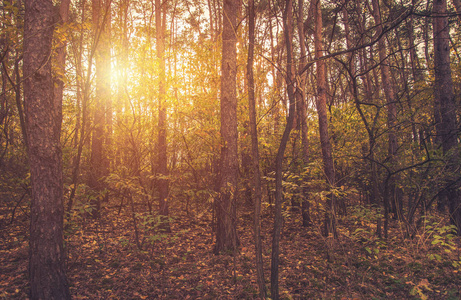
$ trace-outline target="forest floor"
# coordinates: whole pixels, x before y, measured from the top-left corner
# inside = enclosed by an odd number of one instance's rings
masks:
[[[257,299],[257,291],[251,211],[241,212],[239,226],[240,246],[238,254],[216,255],[212,253],[214,238],[211,226],[211,215],[207,213],[192,218],[185,214],[177,217],[171,223],[172,234],[161,234],[155,231],[148,218],[137,215],[138,248],[131,212],[115,208],[105,208],[100,219],[79,218],[67,225],[66,242],[68,278],[73,299]],[[427,226],[411,239],[405,239],[397,221],[392,222],[388,240],[378,239],[374,234],[373,224],[367,222],[363,214],[353,214],[340,222],[338,240],[323,238],[316,227],[305,228],[301,226],[298,213],[293,213],[285,218],[281,244],[280,285],[280,295],[282,299],[460,299],[461,277],[459,239],[447,233],[447,227],[439,223]],[[0,226],[0,299],[28,299],[28,267],[27,216],[18,216],[12,224],[8,224],[10,216],[1,213]],[[263,244],[266,282],[269,289],[272,218],[267,210],[263,216]]]

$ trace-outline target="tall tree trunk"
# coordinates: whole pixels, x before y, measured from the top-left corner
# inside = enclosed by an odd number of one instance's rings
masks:
[[[433,17],[434,58],[435,80],[434,86],[435,112],[440,115],[434,119],[440,119],[440,124],[436,124],[437,135],[440,139],[444,155],[446,155],[448,164],[447,169],[448,177],[445,195],[446,195],[449,207],[450,218],[453,224],[457,226],[458,230],[458,234],[461,234],[461,196],[458,190],[459,185],[457,171],[459,167],[459,156],[457,148],[458,144],[457,137],[458,131],[456,117],[456,104],[453,89],[453,83],[451,74],[450,57],[450,43],[448,19],[446,15],[447,11],[447,4],[446,0],[434,0],[433,7]]]
[[[303,167],[306,167],[309,162],[309,149],[306,104],[306,74],[301,74],[296,91],[296,97],[298,117],[301,128],[302,157]],[[301,70],[306,63],[306,50],[303,17],[304,5],[303,0],[298,0],[298,11],[297,26],[300,45],[300,54],[301,56],[299,62],[298,69]],[[310,210],[310,204],[308,200],[308,188],[303,186],[303,191],[302,212],[303,226],[307,226],[311,225]]]
[[[238,170],[238,153],[237,140],[238,136],[237,125],[237,107],[236,84],[237,59],[236,52],[237,13],[239,10],[239,0],[224,0],[223,11],[222,53],[221,78],[221,156],[220,189],[220,194],[216,203],[217,222],[216,241],[214,251],[216,254],[224,251],[234,251],[238,246],[238,240],[236,226],[236,205]]]
[[[110,0],[93,0],[92,5],[93,31],[95,34],[95,45],[96,87],[96,93],[94,99],[94,110],[93,131],[91,149],[91,167],[89,181],[89,185],[95,193],[95,196],[93,216],[99,216],[101,201],[103,197],[101,193],[104,189],[103,178],[108,175],[108,168],[107,164],[108,160],[105,144],[106,133],[106,111],[110,97],[110,51],[109,42]]]
[[[371,126],[368,126],[368,122],[365,115],[361,113],[361,117],[367,130],[368,136],[368,152],[367,158],[370,164],[370,188],[368,192],[369,194],[369,202],[373,204],[377,204],[379,193],[378,184],[379,186],[378,180],[377,165],[375,162],[375,137],[376,123],[375,121],[379,115],[379,109],[377,111]],[[367,50],[364,48],[359,52],[360,72],[365,75],[361,76],[364,88],[365,99],[373,100],[373,87],[372,76],[370,75],[368,63]],[[366,17],[364,16],[360,18],[359,27],[359,35],[364,36],[367,30],[366,25]],[[359,112],[361,112],[357,89],[357,82],[353,79],[354,88],[353,91],[354,98]],[[381,219],[378,217],[377,235],[381,236]],[[360,2],[356,2],[358,11],[362,9]],[[373,51],[373,46],[371,46],[369,51]]]
[[[0,34],[0,57],[1,57],[0,61],[1,65],[0,69],[2,85],[0,91],[0,126],[4,126],[4,120],[6,126],[9,109],[7,93],[9,88],[7,87],[9,78],[8,71],[8,63],[10,54],[9,45],[9,41],[10,37],[8,32],[5,30],[7,25],[2,25],[1,28],[2,32]],[[8,14],[4,9],[2,16],[4,21],[11,19]],[[0,133],[0,145],[3,145],[3,133]],[[2,166],[2,162],[3,154],[0,158],[0,166]],[[4,153],[6,149],[5,145],[5,149],[1,149],[2,153]],[[3,5],[6,5],[5,1],[3,1]]]
[[[77,114],[76,121],[75,142],[74,146],[78,149],[73,159],[72,176],[72,186],[67,206],[67,212],[70,213],[73,205],[73,201],[79,183],[80,165],[83,148],[86,138],[86,128],[89,85],[93,57],[91,54],[88,63],[88,69],[87,78],[84,82],[83,78],[84,78],[82,65],[83,51],[83,34],[81,31],[78,41],[78,46],[74,44],[74,55],[76,63],[75,69],[76,67],[77,101]],[[86,1],[84,0],[81,3],[81,12],[82,18],[81,22],[83,23],[85,19]]]
[[[397,137],[395,131],[397,113],[396,106],[396,96],[393,85],[390,78],[391,74],[386,51],[386,43],[384,38],[381,38],[378,42],[378,52],[380,61],[381,81],[386,101],[387,113],[388,148],[388,153],[391,169],[395,167],[397,162],[397,150],[398,146],[397,141]],[[400,218],[401,217],[402,201],[399,188],[395,184],[399,179],[397,174],[389,179],[389,187],[388,189],[389,195],[384,195],[384,201],[391,201],[391,204],[397,209],[393,212]],[[372,0],[373,15],[377,29],[377,34],[380,35],[383,30],[382,19],[380,9],[379,0]],[[387,236],[386,224],[385,226],[385,236]]]
[[[325,61],[323,60],[318,60],[316,64],[317,68],[317,95],[316,104],[318,116],[319,127],[319,131],[323,160],[324,170],[329,188],[332,189],[335,187],[335,173],[332,152],[332,147],[330,141],[328,130],[327,101],[327,79]],[[323,52],[323,41],[322,32],[323,24],[322,19],[321,4],[320,0],[314,0],[316,4],[315,7],[315,35],[314,39],[315,45],[315,58],[317,59],[321,57]],[[325,214],[324,235],[328,236],[331,231],[335,237],[337,236],[336,225],[336,205],[334,196],[331,192],[328,197]]]
[[[163,219],[162,229],[167,232],[172,232],[168,221],[169,211],[168,201],[167,200],[169,191],[168,168],[167,148],[166,99],[165,60],[164,56],[165,48],[164,42],[165,38],[165,23],[164,16],[166,15],[164,7],[165,3],[164,1],[162,4],[160,0],[155,0],[155,18],[156,26],[157,58],[159,66],[159,79],[158,94],[159,106],[158,129],[158,143],[157,147],[158,151],[158,160],[157,164],[158,168],[158,174],[160,177],[158,181],[159,187],[159,212]]]
[[[127,76],[129,75],[128,69],[129,57],[128,59],[129,51],[129,42],[128,35],[129,21],[128,14],[130,7],[130,0],[121,0],[119,6],[119,20],[118,24],[120,32],[119,40],[120,46],[120,50],[117,56],[117,65],[119,73],[118,75],[117,90],[117,99],[118,105],[115,105],[114,110],[115,118],[117,126],[122,124],[126,124],[127,119],[126,116],[126,111],[129,111],[129,101],[126,92],[128,80]],[[114,141],[114,150],[117,152],[113,153],[113,162],[114,166],[120,165],[123,161],[123,159],[126,155],[119,144],[116,146],[117,141]]]
[[[261,200],[262,196],[261,179],[259,160],[258,137],[257,130],[256,111],[255,90],[253,69],[254,59],[255,27],[255,13],[254,0],[249,0],[248,6],[249,12],[249,38],[248,61],[247,68],[248,88],[249,110],[249,123],[251,138],[252,166],[253,170],[254,188],[253,196],[254,198],[254,227],[255,249],[257,280],[259,291],[259,297],[264,300],[266,296],[266,289],[263,266],[261,231],[261,224],[260,220],[261,210]]]
[[[61,104],[55,102],[50,60],[54,26],[55,22],[54,8],[51,0],[25,0],[24,46],[24,86],[26,129],[29,140],[29,147],[28,151],[31,175],[32,200],[31,204],[30,239],[30,259],[29,270],[31,294],[31,299],[71,299],[64,266],[63,235],[63,212],[62,155],[60,142]]]
[[[293,21],[293,11],[292,0],[287,0],[285,10],[283,15],[284,33],[287,50],[287,73],[286,80],[289,103],[289,111],[286,126],[281,139],[275,162],[276,169],[275,170],[275,183],[276,187],[275,202],[275,210],[273,236],[272,245],[271,268],[271,298],[275,300],[279,299],[279,284],[278,280],[279,268],[278,270],[279,264],[280,242],[282,225],[282,203],[283,197],[282,192],[283,188],[282,184],[283,176],[283,162],[284,154],[293,124],[295,110],[295,87],[294,89],[295,80],[293,60],[293,47],[292,43]]]

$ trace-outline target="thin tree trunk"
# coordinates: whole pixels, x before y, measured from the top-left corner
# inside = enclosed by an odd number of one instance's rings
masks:
[[[426,18],[424,21],[423,32],[425,46],[424,44],[424,51],[426,62],[426,67],[429,68],[430,63],[432,59],[431,58],[429,54],[429,29],[429,25],[431,21],[430,18]],[[426,8],[425,6],[426,11],[429,11],[431,1],[426,1]]]
[[[58,41],[56,53],[56,71],[57,75],[54,79],[54,91],[55,103],[62,106],[63,95],[64,84],[65,68],[66,58],[67,50],[66,52],[67,42],[65,39],[59,38]],[[62,0],[59,9],[60,22],[64,25],[68,22],[68,16],[69,12],[70,0]],[[57,109],[62,114],[62,107]],[[62,121],[62,115],[58,116]],[[59,127],[59,131],[62,129]],[[58,125],[61,126],[61,123]]]
[[[72,178],[72,185],[66,210],[69,216],[73,205],[73,201],[79,182],[80,164],[83,147],[86,137],[86,128],[88,93],[89,78],[90,78],[93,57],[91,54],[88,63],[88,72],[87,81],[83,82],[82,60],[83,54],[83,34],[81,31],[79,36],[78,46],[74,46],[79,50],[74,50],[74,57],[76,61],[76,68],[77,100],[77,115],[76,119],[75,146],[77,148],[77,152],[73,159]],[[82,1],[81,6],[82,23],[85,21],[85,15],[86,1]]]
[[[296,91],[298,118],[301,128],[302,157],[303,167],[306,167],[309,162],[309,152],[308,129],[307,124],[306,101],[306,75],[304,72],[300,77]],[[306,63],[306,50],[303,17],[304,5],[303,0],[298,0],[298,11],[297,26],[300,45],[300,54],[301,56],[299,62],[298,68],[300,71]],[[308,188],[303,186],[303,198],[301,206],[303,225],[306,227],[311,225],[310,210],[310,204],[308,198]]]
[[[1,122],[7,117],[8,113],[7,90],[7,83],[8,81],[14,90],[16,106],[18,111],[18,115],[20,123],[20,127],[24,143],[24,144],[28,150],[28,140],[25,121],[21,91],[21,79],[20,72],[19,63],[21,59],[18,57],[18,53],[16,53],[16,58],[14,63],[13,74],[13,79],[9,76],[7,63],[8,55],[6,52],[2,62],[2,91],[2,99]]]
[[[59,38],[56,53],[56,70],[57,75],[55,75],[54,80],[54,91],[55,103],[57,103],[60,114],[58,118],[61,120],[59,123],[59,131],[61,131],[62,112],[62,106],[64,85],[65,67],[67,51],[67,42],[65,39]],[[70,4],[70,0],[62,0],[60,5],[59,12],[60,20],[64,26],[68,21],[69,10]],[[72,192],[75,193],[75,188]],[[69,198],[72,199],[73,195]],[[72,200],[69,201],[72,202]]]
[[[285,10],[283,15],[284,33],[287,50],[287,73],[286,80],[289,103],[289,111],[286,126],[282,136],[276,157],[275,166],[276,177],[275,180],[276,189],[275,200],[275,210],[273,236],[272,245],[271,268],[271,298],[275,300],[279,300],[279,265],[280,243],[282,224],[282,203],[283,197],[282,193],[283,167],[283,162],[284,154],[293,124],[295,103],[295,92],[294,85],[295,81],[293,59],[292,54],[293,56],[292,34],[293,30],[293,13],[292,0],[287,0]]]
[[[10,79],[8,73],[8,63],[10,54],[9,45],[9,33],[3,29],[7,26],[2,26],[2,31],[0,34],[0,47],[2,50],[0,63],[2,64],[0,69],[1,75],[1,80],[2,84],[0,92],[0,126],[6,126],[9,109],[8,100],[7,102],[8,80]],[[8,13],[4,9],[2,18],[9,21],[10,18]],[[3,158],[3,154],[7,148],[5,144],[5,149],[2,149],[2,154],[1,158]],[[3,140],[1,135],[0,138],[0,144],[4,145],[3,144]],[[3,5],[5,5],[7,1],[2,1]],[[2,164],[2,160],[0,160],[0,167]]]
[[[21,82],[20,69],[19,65],[20,59],[18,56],[15,61],[14,68],[14,76],[16,83],[14,86],[15,94],[16,105],[18,110],[18,115],[19,117],[21,130],[26,148],[27,149],[29,145],[29,138],[27,133],[26,126],[25,118],[23,108],[23,101],[21,101],[22,96],[21,95]],[[13,81],[9,83],[13,84]]]
[[[391,74],[387,57],[385,40],[383,38],[378,41],[378,51],[380,62],[381,80],[386,100],[387,114],[388,148],[388,154],[391,168],[397,165],[397,147],[398,149],[397,137],[395,131],[397,113],[396,104],[396,96],[393,85],[391,82]],[[401,218],[401,196],[400,190],[396,185],[396,181],[399,181],[399,176],[396,175],[389,178],[389,187],[388,189],[389,195],[384,195],[386,201],[390,200],[392,204],[396,209],[392,212]],[[377,31],[378,36],[383,30],[381,13],[380,12],[379,0],[372,0],[373,11],[373,15],[378,32]]]
[[[419,60],[417,52],[417,47],[415,44],[415,40],[414,31],[415,33],[414,17],[412,14],[407,22],[407,26],[409,33],[408,40],[409,38],[410,54],[410,61],[412,70],[413,80],[416,83],[422,80],[423,80],[422,71],[421,73],[420,67]],[[416,0],[412,0],[414,6]]]
[[[108,41],[110,6],[110,0],[95,0],[92,2],[93,24],[93,31],[95,34],[95,46],[96,84],[96,94],[94,100],[94,124],[91,148],[91,167],[89,181],[89,185],[93,190],[95,194],[94,200],[92,204],[94,205],[93,216],[99,216],[102,197],[101,193],[104,189],[103,178],[108,175],[107,156],[107,150],[105,146],[106,130],[106,110],[110,96],[110,50]]]
[[[159,106],[158,129],[158,142],[157,146],[158,152],[158,163],[157,161],[159,180],[158,178],[159,190],[159,212],[163,219],[162,229],[167,232],[172,232],[168,221],[169,213],[169,208],[167,199],[169,191],[168,168],[167,145],[167,137],[166,102],[166,91],[165,60],[164,56],[165,48],[164,42],[165,38],[165,26],[166,26],[164,18],[166,15],[163,5],[160,0],[155,0],[155,21],[156,25],[157,57],[159,68],[159,77],[158,94]]]
[[[254,0],[249,0],[249,39],[248,60],[247,69],[248,87],[249,109],[249,123],[251,138],[251,143],[252,161],[254,185],[254,227],[255,249],[257,280],[259,291],[259,297],[264,300],[266,296],[266,289],[263,266],[261,231],[261,223],[260,219],[261,211],[261,200],[262,196],[261,179],[259,160],[258,137],[257,131],[255,93],[254,76],[253,72],[254,56],[255,30],[255,13]]]
[[[355,102],[362,119],[367,129],[368,137],[369,153],[367,158],[370,164],[370,178],[371,186],[369,191],[370,195],[370,204],[377,204],[379,194],[378,185],[379,185],[378,180],[377,166],[375,162],[375,139],[376,121],[380,112],[378,109],[371,125],[369,126],[365,116],[361,110],[358,95],[356,79],[353,79],[355,86],[353,90]],[[369,99],[371,101],[373,98],[373,87],[372,78],[368,70],[368,61],[367,52],[364,47],[360,52],[359,58],[361,67],[361,72],[366,75],[361,77],[364,87],[365,99]],[[366,28],[366,18],[362,17],[359,26],[359,34],[363,37],[367,29]],[[381,237],[381,219],[378,217],[377,231],[377,235]],[[358,1],[357,6],[358,10],[362,9]]]
[[[317,98],[316,104],[318,116],[320,138],[325,175],[330,190],[335,187],[335,173],[332,152],[332,147],[330,141],[328,130],[327,101],[327,79],[325,61],[320,59],[316,64],[317,68]],[[327,236],[331,232],[335,238],[337,236],[336,225],[336,205],[334,196],[331,192],[328,197],[325,214],[324,235]],[[322,32],[323,24],[322,19],[321,4],[320,0],[314,0],[316,4],[315,7],[315,56],[317,59],[322,56],[323,48],[323,41]]]

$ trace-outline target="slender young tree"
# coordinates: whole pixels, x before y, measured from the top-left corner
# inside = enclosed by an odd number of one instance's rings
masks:
[[[237,58],[236,54],[237,28],[237,14],[239,10],[239,0],[224,0],[223,9],[222,53],[221,76],[221,147],[220,188],[220,194],[215,204],[217,221],[216,242],[214,249],[215,254],[225,251],[234,251],[238,245],[238,239],[236,227],[236,204],[238,169],[238,149],[237,140],[238,136],[237,125],[236,67]]]
[[[65,38],[59,40],[58,43],[56,53],[57,76],[55,76],[54,81],[54,92],[55,102],[62,106],[63,91],[64,89],[64,83],[65,67],[67,51],[66,52],[67,42]],[[70,0],[62,0],[59,9],[59,14],[60,20],[62,24],[66,24],[68,21],[69,12]],[[62,113],[62,107],[58,110]],[[62,116],[59,117],[62,119]],[[58,125],[61,126],[61,124]],[[58,129],[61,130],[61,128]]]
[[[318,115],[319,131],[321,146],[324,169],[328,186],[332,189],[335,185],[335,173],[332,152],[332,148],[329,136],[328,129],[327,102],[327,77],[325,61],[323,60],[318,60],[316,64],[317,70],[317,91],[316,106]],[[314,10],[315,28],[314,34],[315,52],[315,58],[317,59],[321,57],[324,50],[322,31],[323,27],[321,5],[321,0],[314,0],[315,2]],[[324,233],[327,237],[330,232],[336,237],[336,207],[334,195],[331,193],[328,198],[325,216]]]
[[[72,43],[73,56],[75,61],[76,82],[77,88],[76,96],[77,100],[76,106],[77,110],[75,134],[74,135],[74,145],[77,151],[73,159],[71,189],[66,209],[69,214],[73,206],[73,202],[79,183],[81,159],[86,138],[88,113],[88,108],[91,72],[93,61],[93,54],[89,55],[87,75],[85,77],[83,70],[83,50],[84,36],[83,32],[79,32],[78,38],[74,37],[74,43]],[[80,4],[81,23],[85,23],[86,0],[82,0]]]
[[[388,147],[388,154],[391,165],[391,169],[397,164],[397,155],[398,143],[395,129],[397,117],[397,108],[395,88],[391,80],[391,74],[389,65],[389,61],[387,57],[387,47],[385,39],[381,38],[378,42],[378,52],[380,63],[381,83],[386,101],[387,115]],[[400,196],[400,191],[396,185],[396,179],[398,182],[398,175],[390,176],[386,181],[384,198],[385,212],[384,234],[387,236],[388,211],[389,201],[393,208],[395,214],[397,214],[401,218],[402,200]],[[374,20],[377,27],[377,34],[380,35],[383,31],[384,28],[382,23],[381,8],[379,4],[379,0],[373,0],[372,3],[373,11],[372,11]]]
[[[254,61],[255,26],[255,9],[254,0],[249,0],[248,6],[249,14],[249,43],[248,56],[247,73],[249,108],[249,122],[251,137],[251,146],[254,188],[253,196],[254,198],[254,230],[257,278],[260,299],[264,299],[266,296],[266,289],[263,266],[261,231],[261,220],[260,222],[262,192],[261,183],[261,178],[259,161],[260,159],[258,145],[258,140],[256,116],[256,110],[255,91],[253,65]]]
[[[308,131],[307,120],[306,97],[306,74],[300,74],[296,93],[297,113],[301,128],[302,156],[303,166],[307,165],[309,161],[309,152]],[[298,70],[299,69],[300,71],[306,62],[306,51],[304,27],[303,17],[304,9],[304,0],[298,0],[298,9],[297,26],[300,45],[300,57]],[[308,190],[306,186],[303,189],[304,198],[302,204],[302,210],[303,226],[311,226],[310,209],[310,204],[307,199],[308,195]]]
[[[28,152],[31,176],[32,200],[31,204],[30,239],[30,262],[29,267],[30,277],[31,299],[71,299],[64,266],[63,235],[63,214],[62,157],[60,140],[61,108],[61,103],[56,103],[56,99],[53,94],[54,90],[51,69],[51,51],[55,18],[55,10],[51,0],[25,0],[24,48],[24,86],[26,129],[29,140]]]
[[[109,134],[107,131],[107,117],[106,112],[110,98],[110,50],[109,41],[110,19],[110,10],[111,0],[93,0],[92,5],[93,31],[95,35],[95,41],[94,45],[95,49],[96,83],[96,91],[94,99],[94,110],[93,131],[91,147],[91,166],[89,184],[96,194],[94,203],[95,207],[93,214],[95,217],[99,214],[101,202],[101,197],[100,193],[104,190],[103,181],[104,176],[107,176],[109,170],[108,165],[107,148],[105,142]]]
[[[169,191],[169,183],[167,178],[168,174],[167,147],[167,138],[166,103],[165,60],[164,56],[165,48],[164,44],[165,36],[165,22],[164,17],[166,14],[164,7],[166,3],[164,0],[163,4],[160,0],[155,0],[155,9],[157,60],[158,60],[159,70],[158,98],[159,102],[158,133],[157,150],[158,148],[158,160],[157,164],[158,168],[158,173],[162,178],[158,179],[159,189],[159,212],[161,216],[165,218],[162,228],[167,232],[171,232],[171,229],[166,219],[169,215],[169,209],[167,200]]]
[[[287,50],[287,71],[286,80],[289,103],[289,108],[286,126],[282,136],[276,157],[275,166],[276,164],[275,185],[276,183],[275,203],[274,224],[272,245],[271,268],[271,299],[279,299],[279,263],[280,245],[282,222],[282,205],[283,195],[282,191],[283,169],[283,159],[290,133],[292,129],[295,111],[295,81],[293,55],[293,7],[292,0],[288,0],[285,5],[286,5],[283,16],[284,33]]]

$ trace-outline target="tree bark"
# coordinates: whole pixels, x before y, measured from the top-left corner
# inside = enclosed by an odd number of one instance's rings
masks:
[[[94,98],[94,110],[93,131],[91,149],[91,167],[89,179],[89,185],[93,190],[95,194],[93,204],[94,205],[93,216],[98,216],[103,195],[100,194],[104,189],[103,178],[108,175],[108,168],[107,164],[108,160],[105,144],[105,137],[109,134],[106,129],[106,109],[110,100],[110,59],[109,32],[110,0],[93,0],[92,5],[93,29],[95,36],[94,46],[96,73],[96,94]]]
[[[302,157],[303,167],[306,167],[309,162],[309,152],[308,129],[307,125],[306,94],[306,74],[301,74],[296,91],[296,97],[298,117],[299,123],[300,121],[301,131]],[[304,5],[303,0],[298,0],[298,11],[297,26],[300,45],[300,56],[298,68],[300,71],[306,63],[306,50],[303,17]],[[306,227],[311,225],[310,210],[310,204],[308,200],[308,188],[303,187],[302,213],[303,225]]]
[[[222,53],[221,78],[221,136],[222,140],[221,151],[221,169],[219,181],[220,190],[216,205],[217,228],[216,235],[216,243],[214,249],[215,254],[225,251],[233,252],[238,246],[238,240],[236,226],[236,204],[238,169],[238,153],[237,140],[238,136],[237,125],[236,66],[237,17],[237,13],[239,9],[239,0],[224,0],[223,11]]]
[[[260,219],[261,211],[261,201],[262,197],[261,178],[259,160],[258,137],[257,130],[256,111],[255,90],[253,69],[254,59],[255,27],[255,13],[254,0],[249,0],[248,6],[249,12],[249,38],[248,61],[247,67],[249,110],[249,123],[251,138],[252,166],[253,170],[254,190],[253,194],[254,200],[254,227],[255,249],[257,280],[259,291],[259,297],[264,300],[266,296],[266,288],[264,275],[262,251],[261,230],[261,223]]]
[[[57,45],[56,56],[56,75],[54,79],[54,92],[55,102],[58,105],[62,105],[64,84],[65,68],[66,56],[67,52],[66,51],[67,43],[66,39],[60,38]],[[70,0],[62,0],[59,9],[59,16],[61,24],[66,24],[68,21],[69,8],[70,4]],[[59,123],[59,132],[61,129],[62,114],[58,117],[61,121]],[[62,108],[58,108],[59,113],[62,113]]]
[[[169,191],[168,168],[167,145],[167,137],[166,104],[166,91],[165,60],[164,56],[165,48],[164,42],[165,38],[165,22],[162,20],[165,15],[163,5],[160,0],[155,0],[155,18],[156,26],[157,58],[159,66],[159,76],[158,95],[159,105],[158,132],[158,142],[157,146],[158,152],[158,163],[157,161],[159,180],[158,178],[159,192],[159,212],[163,219],[162,229],[167,232],[172,232],[168,221],[169,213],[169,208],[167,199]]]
[[[396,94],[390,77],[391,75],[387,57],[385,39],[381,38],[378,42],[378,52],[380,61],[381,81],[386,101],[387,113],[388,148],[388,153],[391,169],[395,167],[397,163],[397,152],[398,146],[397,137],[395,131],[397,113],[396,106]],[[396,186],[396,182],[399,181],[399,177],[398,174],[389,178],[389,190],[388,188],[389,195],[384,195],[384,201],[391,201],[392,207],[394,207],[394,214],[401,218],[402,214],[402,199],[400,193],[400,189]],[[377,34],[380,35],[383,30],[382,19],[380,11],[379,0],[373,0],[372,3],[374,20],[377,27]]]
[[[323,60],[318,60],[316,64],[317,68],[317,95],[316,104],[318,116],[320,141],[321,145],[324,169],[329,189],[333,189],[335,186],[335,175],[332,151],[328,130],[327,101],[327,79],[325,61]],[[323,41],[322,32],[323,24],[322,19],[321,4],[320,0],[314,0],[316,4],[315,7],[315,58],[317,59],[322,56],[323,48]],[[335,198],[333,194],[329,194],[327,202],[325,216],[324,235],[328,236],[331,231],[336,238],[336,209]]]
[[[24,86],[26,129],[29,140],[29,147],[28,151],[31,177],[32,198],[31,207],[30,236],[30,257],[29,270],[31,294],[31,299],[71,299],[64,266],[63,235],[63,214],[62,155],[60,141],[60,126],[61,104],[55,102],[53,83],[51,71],[51,50],[54,26],[56,20],[52,0],[25,0],[24,46]]]
[[[72,176],[72,186],[67,205],[67,213],[70,213],[73,205],[73,202],[79,182],[81,157],[83,152],[83,147],[87,138],[87,128],[88,108],[91,72],[93,61],[93,55],[90,55],[88,62],[88,70],[86,76],[84,74],[82,65],[83,53],[83,39],[84,37],[81,31],[78,40],[78,44],[75,43],[73,54],[76,64],[75,69],[76,75],[77,94],[76,92],[77,100],[76,106],[77,106],[76,128],[75,133],[75,142],[74,146],[76,147],[77,151],[73,159]],[[85,21],[86,1],[84,0],[80,3],[81,7],[82,23]],[[87,78],[84,81],[83,78]]]
[[[458,144],[457,137],[458,131],[456,117],[456,105],[453,88],[453,82],[451,73],[450,58],[450,42],[448,18],[445,16],[447,11],[447,4],[446,0],[434,0],[433,5],[433,12],[434,64],[435,77],[434,88],[435,110],[436,115],[434,120],[440,120],[440,124],[436,124],[436,131],[442,145],[444,155],[447,156],[447,168],[448,174],[447,185],[445,194],[447,198],[451,222],[458,227],[458,234],[461,234],[461,198],[458,189],[459,185],[456,174],[459,167],[458,159],[460,159],[456,149]]]
[[[286,126],[281,139],[275,162],[276,169],[275,170],[275,183],[276,187],[274,224],[272,245],[271,268],[271,298],[275,300],[279,299],[279,275],[279,263],[280,243],[282,224],[282,212],[283,188],[282,184],[283,176],[283,162],[284,154],[293,124],[295,103],[295,89],[294,87],[295,81],[293,61],[293,47],[292,43],[293,21],[293,11],[292,0],[287,0],[285,10],[283,15],[284,33],[287,50],[287,71],[286,80],[289,103],[289,111]]]

